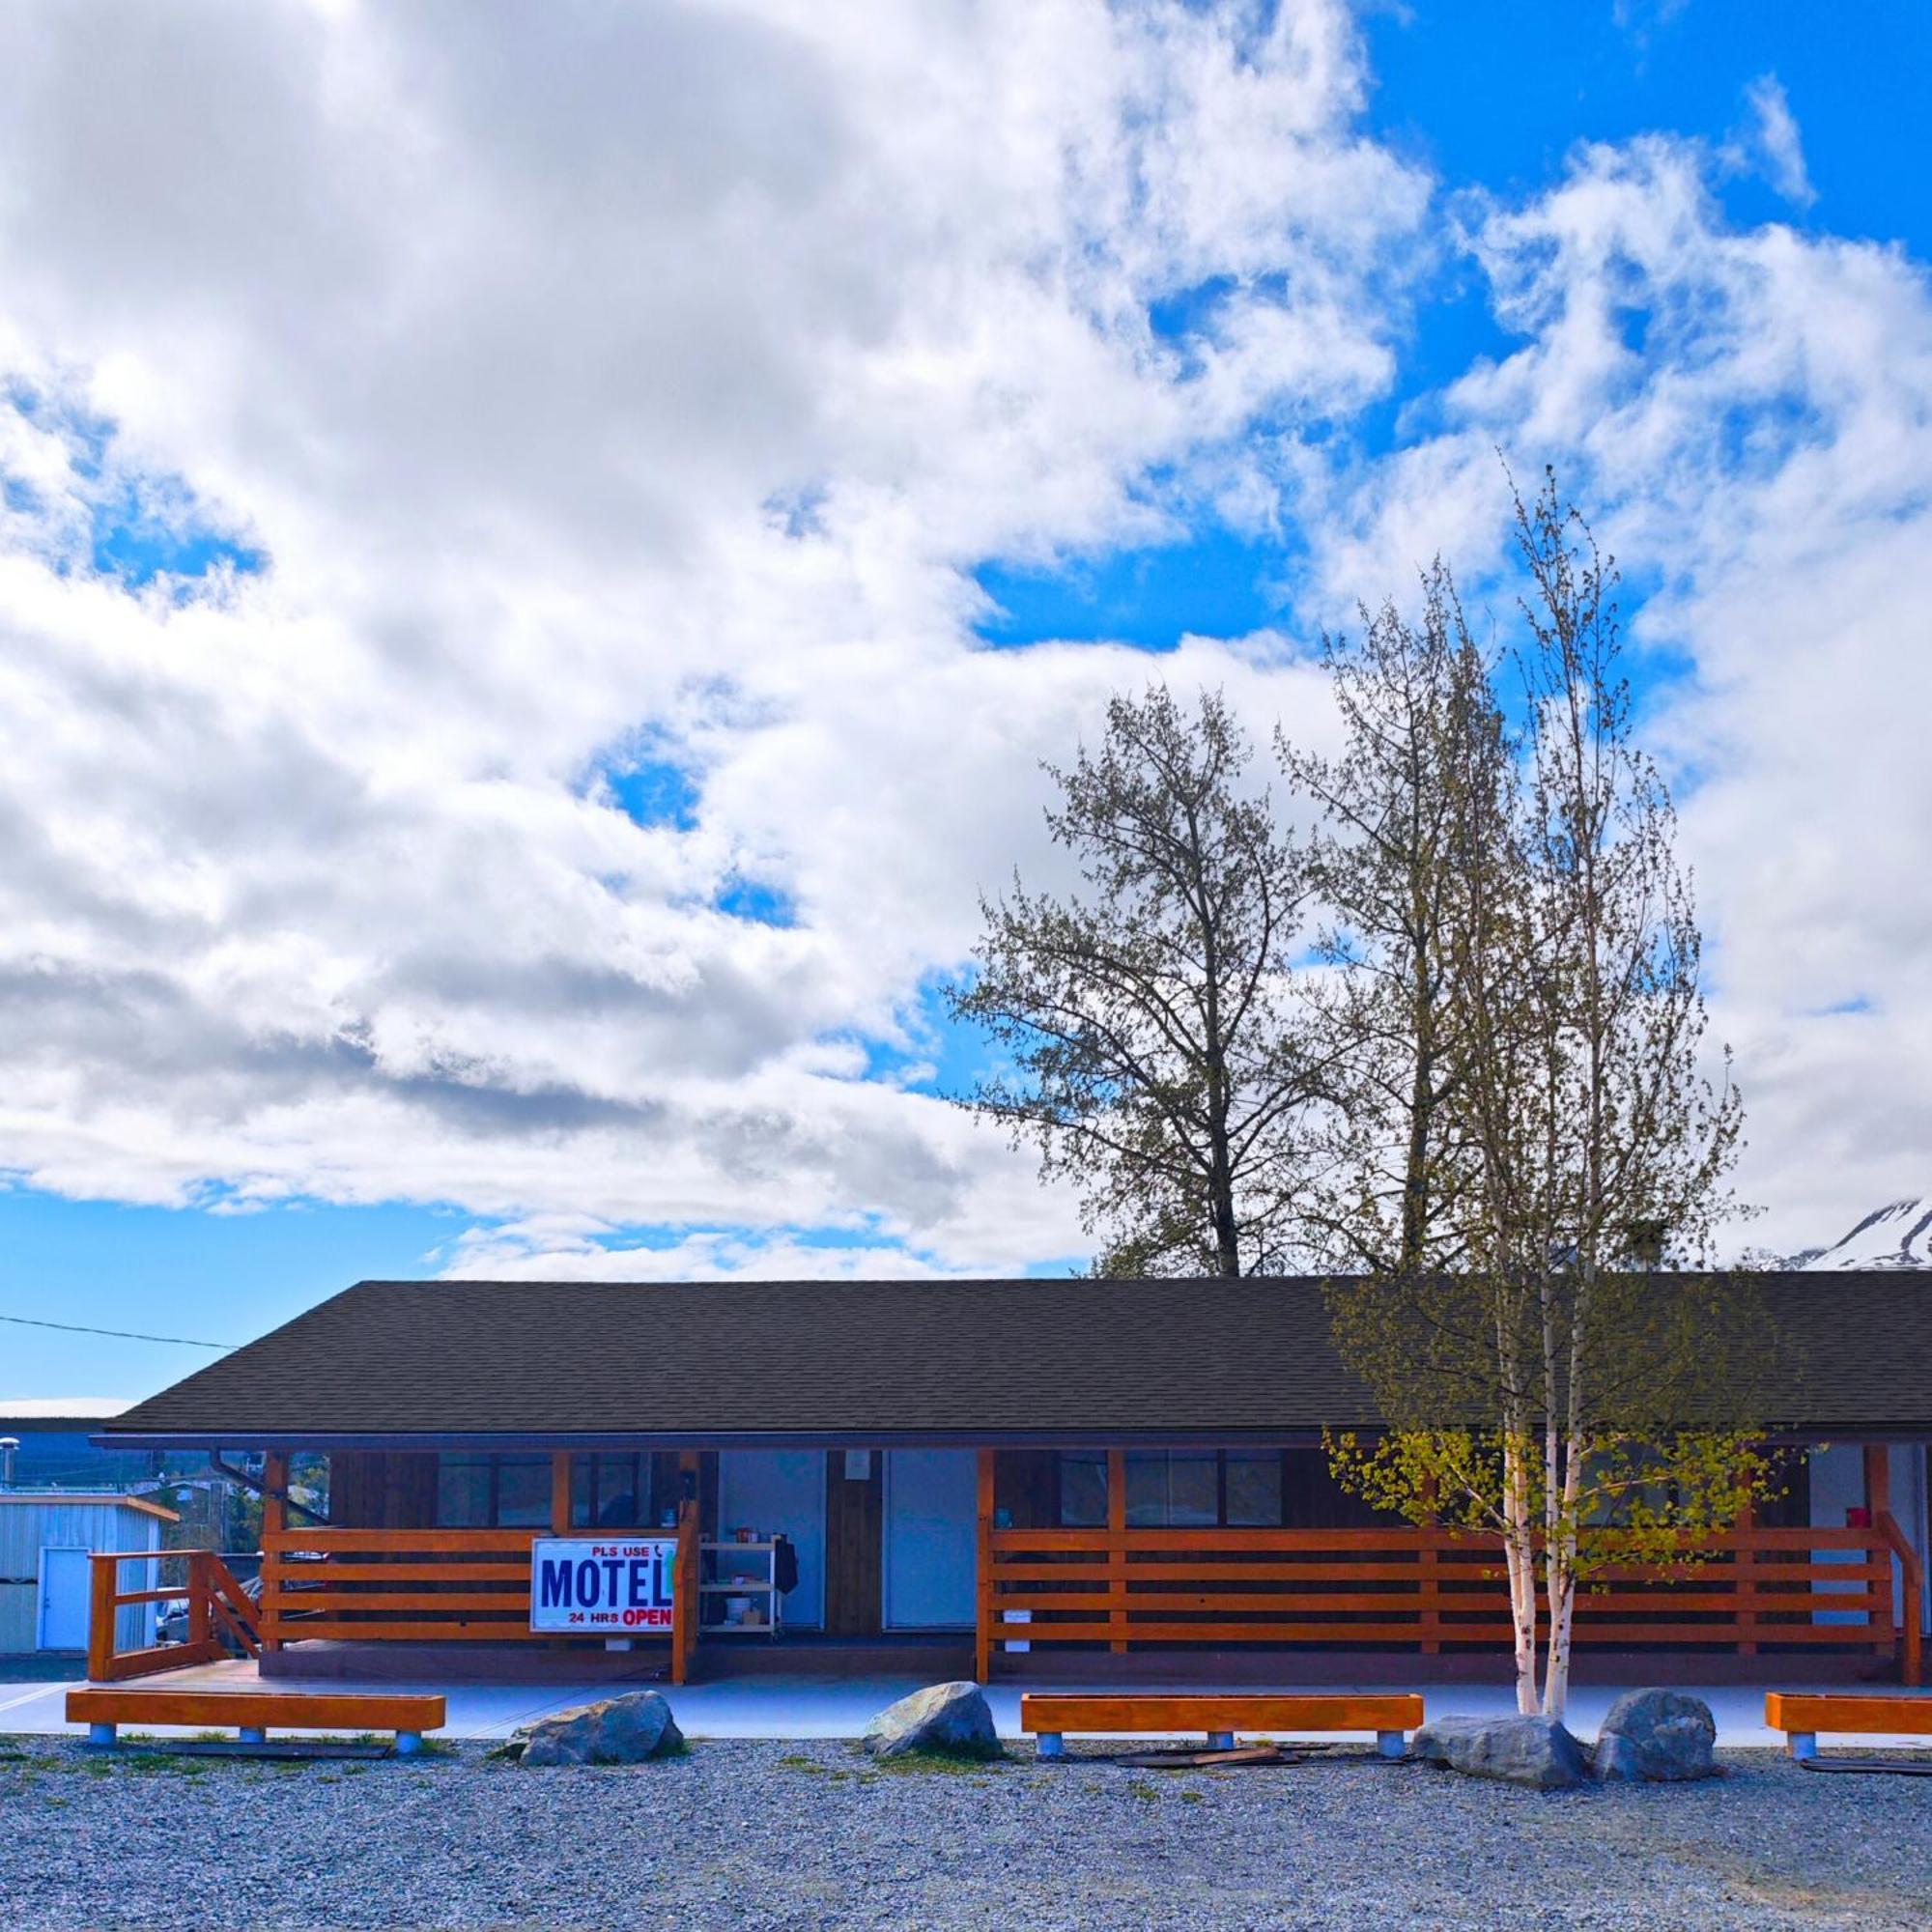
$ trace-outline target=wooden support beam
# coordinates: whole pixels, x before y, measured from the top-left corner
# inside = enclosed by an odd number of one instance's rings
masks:
[[[572,1528],[572,1457],[569,1451],[556,1451],[552,1456],[552,1484],[551,1527],[555,1536],[566,1536]]]
[[[1882,1443],[1865,1443],[1863,1447],[1863,1470],[1865,1501],[1875,1523],[1881,1511],[1889,1511],[1891,1505],[1889,1445]]]
[[[271,1547],[270,1540],[283,1534],[287,1528],[286,1492],[288,1481],[288,1458],[285,1451],[270,1450],[264,1457],[263,1483],[264,1491],[262,1535],[265,1553]],[[270,1611],[263,1617],[262,1647],[265,1652],[280,1651],[282,1639],[276,1628],[277,1620]]]
[[[698,1637],[701,1521],[701,1504],[698,1493],[700,1464],[696,1451],[680,1452],[678,1463],[681,1493],[678,1508],[678,1545],[674,1568],[670,1679],[675,1688],[689,1680]]]
[[[978,1452],[977,1480],[976,1585],[976,1680],[982,1684],[989,1682],[994,1612],[994,1577],[991,1541],[995,1518],[996,1479],[996,1451],[983,1448]]]
[[[1112,1449],[1107,1452],[1107,1495],[1109,1541],[1107,1572],[1110,1594],[1117,1593],[1123,1598],[1127,1582],[1127,1564],[1124,1539],[1126,1530],[1126,1483],[1124,1451]],[[1126,1636],[1128,1618],[1124,1608],[1109,1611],[1108,1622],[1119,1634],[1110,1643],[1110,1653],[1124,1654],[1128,1647]]]

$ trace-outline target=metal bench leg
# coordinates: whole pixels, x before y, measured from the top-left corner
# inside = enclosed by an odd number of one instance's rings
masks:
[[[1816,1733],[1792,1731],[1789,1735],[1789,1753],[1794,1760],[1803,1761],[1817,1758]]]
[[[412,1755],[420,1752],[422,1746],[422,1737],[420,1731],[398,1731],[395,1735],[395,1747],[397,1755]]]
[[[1385,1730],[1377,1732],[1377,1749],[1384,1758],[1401,1759],[1406,1755],[1406,1747],[1405,1733],[1399,1730]]]
[[[1208,1739],[1208,1747],[1212,1750],[1232,1750],[1235,1746],[1235,1733],[1231,1731],[1209,1732]]]
[[[92,1722],[89,1727],[89,1743],[95,1746],[113,1746],[117,1740],[117,1725],[112,1722]]]
[[[1040,1733],[1037,1738],[1037,1757],[1058,1759],[1065,1756],[1064,1736],[1059,1733]]]
[[[266,1726],[242,1726],[239,1730],[239,1739],[242,1744],[264,1745],[268,1742]]]

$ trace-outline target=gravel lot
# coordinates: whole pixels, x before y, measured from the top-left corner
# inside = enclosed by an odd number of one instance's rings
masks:
[[[525,1771],[466,1747],[425,1760],[296,1765],[93,1754],[66,1740],[0,1740],[0,1921],[11,1927],[1146,1927],[1430,1926],[1452,1927],[1924,1927],[1932,1923],[1932,1778],[1819,1776],[1769,1753],[1727,1753],[1728,1776],[1700,1786],[1590,1789],[1543,1796],[1336,1750],[1277,1770],[1178,1773],[1021,1758],[981,1770],[876,1772],[844,1744],[696,1743],[688,1758],[633,1769]]]

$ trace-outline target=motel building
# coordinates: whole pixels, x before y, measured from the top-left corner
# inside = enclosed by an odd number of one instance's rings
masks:
[[[251,1651],[263,1677],[635,1675],[898,1670],[1033,1681],[1424,1682],[1508,1670],[1509,1622],[1495,1546],[1375,1516],[1333,1483],[1321,1444],[1323,1428],[1375,1429],[1371,1402],[1332,1350],[1321,1284],[1302,1280],[1080,1280],[642,1284],[365,1281],[96,1429],[101,1447],[214,1454],[260,1473],[265,1499],[260,1603],[212,1551],[188,1557],[188,1642],[128,1648],[123,1609],[153,1583],[139,1564],[96,1560],[91,1675],[111,1680]],[[1789,1492],[1689,1569],[1612,1574],[1577,1603],[1579,1678],[1921,1681],[1932,1382],[1932,1296],[1896,1272],[1761,1276],[1780,1348],[1765,1413],[1775,1440],[1797,1451]],[[327,1459],[327,1520],[290,1498],[290,1468]]]

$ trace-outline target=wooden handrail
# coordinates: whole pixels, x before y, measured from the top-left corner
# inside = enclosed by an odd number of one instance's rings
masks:
[[[92,1682],[106,1683],[218,1660],[229,1654],[214,1629],[218,1620],[229,1628],[244,1652],[252,1654],[260,1647],[252,1605],[219,1554],[210,1549],[158,1549],[91,1552],[88,1672]],[[131,1652],[119,1651],[116,1625],[121,1608],[185,1598],[189,1607],[188,1639],[182,1644],[154,1644]],[[119,1588],[119,1566],[125,1562],[158,1563],[182,1560],[186,1574],[182,1588]]]
[[[1923,1568],[1918,1551],[1889,1507],[1874,1511],[1874,1525],[1884,1537],[1899,1565],[1901,1585],[1900,1679],[1907,1686],[1918,1687],[1923,1684],[1923,1639],[1922,1634],[1924,1581]]]

